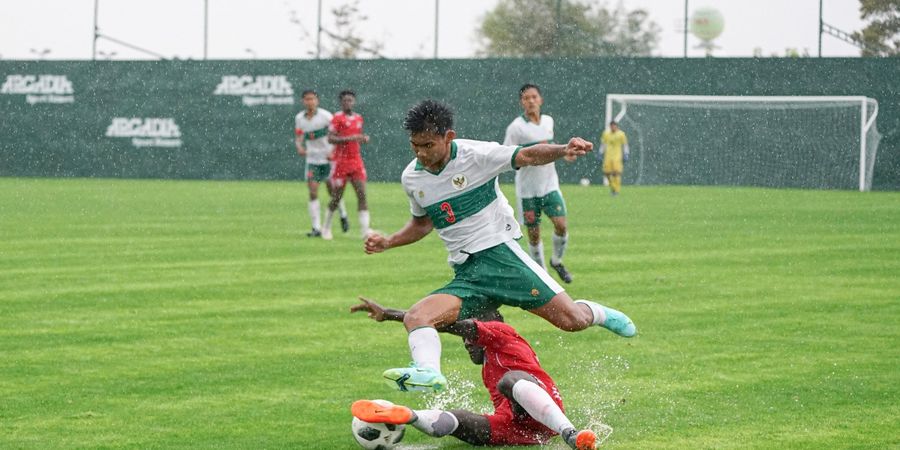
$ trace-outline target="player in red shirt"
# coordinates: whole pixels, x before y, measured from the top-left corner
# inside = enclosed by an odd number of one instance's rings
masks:
[[[331,181],[333,188],[333,195],[329,204],[324,226],[322,230],[322,238],[328,240],[332,239],[331,225],[334,213],[338,207],[348,181],[353,185],[358,201],[358,210],[360,226],[363,239],[367,236],[370,230],[369,226],[370,222],[366,199],[365,188],[367,176],[360,150],[360,143],[369,143],[369,136],[363,133],[363,117],[353,111],[356,95],[353,91],[344,90],[339,95],[342,110],[334,115],[329,129],[328,142],[335,144],[333,155],[335,165],[331,175]]]
[[[510,326],[502,322],[502,316],[494,309],[479,316],[478,320],[470,319],[459,321],[441,330],[461,337],[473,363],[483,365],[482,374],[484,385],[488,389],[495,410],[493,414],[479,414],[466,410],[415,410],[399,405],[387,407],[369,400],[359,400],[351,405],[351,413],[361,420],[372,423],[408,424],[433,437],[453,436],[472,445],[543,445],[558,433],[571,448],[579,450],[595,449],[599,444],[597,436],[591,429],[578,431],[564,414],[562,400],[553,379],[543,370],[531,346]],[[402,322],[406,311],[387,308],[361,297],[362,303],[351,307],[351,312],[366,311],[373,320]],[[396,381],[401,390],[406,390],[401,381]]]

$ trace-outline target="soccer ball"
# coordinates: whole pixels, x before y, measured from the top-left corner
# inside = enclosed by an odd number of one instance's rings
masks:
[[[368,423],[354,417],[352,421],[352,431],[354,437],[361,447],[370,450],[386,450],[391,449],[402,440],[405,432],[405,425],[399,425],[376,423]],[[375,400],[373,401],[388,406],[394,405],[390,402],[385,400]]]
[[[590,185],[590,179],[588,178],[582,178],[579,183],[582,186],[586,187]]]

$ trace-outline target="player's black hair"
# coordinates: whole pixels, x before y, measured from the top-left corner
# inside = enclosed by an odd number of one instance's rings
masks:
[[[343,97],[348,95],[353,97],[356,98],[356,94],[354,91],[347,89],[349,90],[344,90],[339,93],[339,99],[342,99]]]
[[[403,126],[407,130],[412,134],[426,132],[430,132],[442,135],[453,128],[453,112],[449,107],[435,100],[428,99],[422,101],[408,110]]]
[[[519,91],[520,97],[524,94],[525,91],[529,89],[533,89],[537,90],[538,94],[541,95],[541,91],[539,87],[535,84],[529,83],[527,83],[520,87]]]
[[[318,97],[318,92],[313,89],[308,89],[301,92],[301,98],[305,97],[308,94],[312,94]]]
[[[476,314],[473,318],[478,321],[485,322],[493,321],[504,322],[504,318],[497,309],[490,309]]]
[[[609,125],[618,125],[618,123],[614,120],[612,121],[611,122],[610,120]]]

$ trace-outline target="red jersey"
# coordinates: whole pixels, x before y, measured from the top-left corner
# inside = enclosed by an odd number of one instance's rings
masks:
[[[502,395],[497,389],[497,385],[503,375],[512,370],[518,370],[526,372],[538,379],[560,408],[564,409],[561,397],[554,381],[542,368],[535,353],[527,341],[523,338],[510,326],[502,322],[483,322],[475,321],[477,328],[478,338],[475,344],[485,348],[485,359],[482,370],[482,375],[485,386],[488,390],[495,408],[495,414],[508,414],[512,417],[512,410],[509,399]]]
[[[339,137],[343,137],[362,134],[363,130],[363,120],[362,116],[356,113],[348,115],[341,111],[334,114],[329,129]],[[359,142],[354,141],[335,144],[334,148],[333,157],[336,163],[340,163],[346,161],[361,161],[360,146]]]

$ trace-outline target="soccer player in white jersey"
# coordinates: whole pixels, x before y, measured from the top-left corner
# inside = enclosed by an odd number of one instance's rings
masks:
[[[318,94],[313,90],[304,90],[301,96],[306,109],[295,116],[295,145],[299,156],[307,158],[304,172],[309,190],[309,201],[308,208],[313,229],[306,236],[311,237],[321,237],[321,229],[320,206],[318,198],[319,184],[324,181],[330,195],[332,191],[329,180],[332,164],[330,160],[333,150],[333,145],[328,142],[328,130],[333,116],[330,112],[319,107],[319,101]],[[342,201],[340,205],[342,226],[346,232],[349,226],[345,207]]]
[[[502,304],[519,307],[541,317],[562,330],[575,332],[596,324],[624,337],[634,336],[637,328],[623,312],[586,300],[573,300],[558,283],[514,241],[522,236],[511,207],[496,183],[498,174],[528,166],[542,165],[564,157],[575,159],[593,148],[593,144],[575,136],[564,145],[538,144],[527,147],[501,145],[495,142],[457,139],[453,126],[453,113],[444,104],[426,99],[408,111],[404,122],[415,158],[404,170],[401,180],[409,201],[412,217],[402,229],[388,236],[373,232],[365,240],[365,252],[370,254],[417,242],[435,229],[447,248],[455,276],[452,281],[415,303],[403,317],[413,360],[413,367],[389,369],[382,375],[402,390],[441,390],[448,383],[440,370],[441,344],[436,329],[476,315],[481,311],[498,307]]]
[[[554,232],[552,236],[553,250],[550,260],[550,265],[564,282],[571,283],[572,276],[562,263],[568,239],[565,203],[560,188],[554,161],[544,165],[523,167],[516,171],[515,180],[519,217],[527,229],[530,255],[540,266],[544,267],[544,251],[540,228],[542,213],[546,214],[554,226]],[[503,144],[527,147],[539,143],[552,143],[554,136],[554,122],[552,117],[541,113],[543,101],[539,86],[532,84],[525,84],[519,89],[520,101],[524,113],[512,121],[507,128]]]

